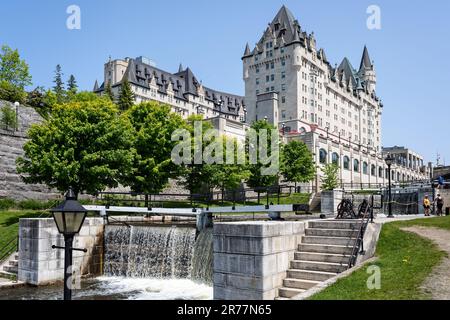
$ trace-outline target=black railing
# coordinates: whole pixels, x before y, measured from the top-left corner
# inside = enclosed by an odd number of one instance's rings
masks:
[[[8,241],[1,249],[0,247],[0,264],[4,262],[12,254],[19,251],[19,237],[18,235]]]
[[[366,207],[358,229],[358,234],[354,243],[348,265],[348,268],[351,268],[356,265],[357,259],[359,254],[365,254],[364,247],[364,236],[368,226],[369,222],[373,223],[374,217],[374,209],[380,209],[380,207],[376,207],[374,203],[374,195],[370,195],[370,201]],[[383,198],[381,195],[381,208],[383,205]]]
[[[204,206],[208,207],[213,204],[225,205],[226,204],[234,206],[238,204],[243,205],[280,204],[282,199],[290,196],[295,193],[305,192],[306,187],[297,187],[285,185],[276,185],[278,186],[254,188],[242,188],[234,190],[221,190],[195,194],[169,193],[148,194],[132,192],[99,192],[96,200],[107,206],[130,206],[154,208],[161,207],[177,207],[182,206],[194,208]]]

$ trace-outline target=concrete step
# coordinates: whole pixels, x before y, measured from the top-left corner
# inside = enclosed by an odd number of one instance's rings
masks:
[[[311,261],[326,262],[344,264],[348,263],[350,259],[350,255],[334,254],[321,253],[301,252],[295,252],[294,257],[295,255],[295,260],[307,261]]]
[[[18,272],[18,267],[16,266],[11,266],[7,265],[3,267],[3,271],[10,273],[17,274]]]
[[[287,298],[281,297],[276,297],[275,300],[286,300],[284,301],[289,300],[291,299]]]
[[[300,244],[298,247],[298,251],[305,252],[329,253],[334,254],[344,254],[349,255],[352,253],[353,247],[351,246],[326,245],[319,244]]]
[[[287,277],[297,279],[304,280],[321,281],[325,281],[337,275],[337,273],[329,272],[318,271],[299,269],[289,269],[287,272]]]
[[[12,280],[14,281],[17,280],[17,274],[4,271],[0,271],[0,278],[2,278]]]
[[[335,237],[329,236],[330,237],[318,236],[303,236],[302,239],[302,244],[317,244],[334,245],[345,246],[349,246],[353,247],[356,240],[356,238]]]
[[[330,229],[352,229],[350,230],[359,229],[360,227],[360,223],[359,221],[353,222],[355,221],[349,221],[329,220],[325,220],[321,221],[311,221],[307,224],[309,228]]]
[[[334,237],[339,237],[356,238],[358,235],[358,230],[346,229],[323,229],[313,228],[309,228],[305,230],[305,235],[308,236],[313,236]]]
[[[348,269],[348,265],[346,264],[332,263],[326,262],[310,261],[298,260],[295,260],[291,261],[291,268],[294,269],[299,269],[317,271],[321,271],[333,273],[340,273]]]
[[[283,287],[290,288],[298,289],[307,290],[321,283],[323,281],[318,281],[299,279],[292,278],[288,278],[284,280],[283,281]]]
[[[9,263],[10,266],[18,266],[18,261],[16,260],[10,260]]]
[[[291,298],[306,291],[307,290],[289,288],[288,288],[283,287],[279,289],[279,296],[282,297],[287,298]]]

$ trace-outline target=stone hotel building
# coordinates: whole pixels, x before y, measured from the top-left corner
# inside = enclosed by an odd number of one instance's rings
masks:
[[[343,183],[354,184],[378,184],[385,183],[387,179],[387,168],[381,142],[381,129],[383,104],[376,92],[377,77],[375,67],[370,58],[367,46],[363,49],[359,69],[355,69],[348,58],[344,58],[340,64],[333,64],[328,60],[324,49],[318,47],[314,33],[306,32],[288,9],[284,5],[269,25],[260,39],[252,49],[247,43],[243,57],[243,77],[245,84],[245,102],[248,112],[247,122],[266,119],[278,127],[286,140],[301,139],[307,144],[314,154],[316,163],[321,167],[328,163],[336,163],[340,168],[340,178]],[[423,158],[411,152],[414,165],[406,166],[396,163],[393,167],[393,181],[421,180],[429,178],[429,168],[423,164]],[[318,170],[316,186],[320,180],[321,170]]]
[[[246,46],[242,59],[245,88],[245,97],[216,90],[203,86],[190,69],[180,66],[178,72],[172,73],[157,68],[152,61],[144,57],[110,60],[104,66],[104,80],[100,87],[96,81],[94,91],[100,94],[104,92],[106,85],[110,83],[114,94],[118,96],[123,79],[127,78],[136,96],[136,102],[154,100],[170,105],[174,111],[186,117],[192,114],[201,114],[212,122],[222,133],[243,139],[248,126],[254,121],[265,119],[276,126],[285,141],[299,139],[305,142],[313,153],[318,166],[322,167],[328,163],[335,163],[340,167],[339,176],[342,183],[351,185],[366,184],[383,184],[387,182],[387,167],[384,160],[387,152],[395,154],[397,160],[393,167],[392,179],[398,182],[429,179],[431,164],[425,165],[421,156],[405,148],[382,148],[381,131],[383,104],[376,92],[377,79],[375,67],[370,57],[367,47],[363,48],[359,68],[355,69],[349,59],[344,58],[340,64],[333,64],[328,60],[324,49],[317,46],[315,35],[304,30],[291,12],[283,5],[254,47]],[[322,171],[318,169],[315,186],[319,187]]]

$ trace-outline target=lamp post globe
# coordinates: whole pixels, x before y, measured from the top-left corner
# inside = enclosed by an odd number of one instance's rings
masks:
[[[55,223],[60,234],[64,236],[65,245],[64,249],[65,253],[64,285],[64,300],[71,300],[72,295],[70,279],[72,279],[72,262],[73,240],[75,235],[79,233],[86,217],[87,211],[77,200],[76,196],[71,187],[65,196],[65,200],[56,207],[50,210],[52,213]],[[54,245],[53,248],[57,248]]]
[[[393,156],[389,154],[386,156],[385,161],[388,167],[388,218],[394,218],[394,216],[392,213],[392,195],[391,176],[391,167],[395,160]]]

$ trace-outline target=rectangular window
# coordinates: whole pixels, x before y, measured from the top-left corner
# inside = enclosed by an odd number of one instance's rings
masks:
[[[281,79],[285,79],[286,77],[286,73],[284,70],[281,74]]]
[[[284,110],[281,111],[282,119],[285,119],[286,117],[286,111]]]
[[[274,69],[274,62],[272,62],[271,65],[271,69]]]
[[[256,78],[256,85],[259,85],[259,78]]]
[[[282,59],[281,61],[281,65],[284,66],[285,66],[285,59]]]
[[[284,96],[282,96],[282,103],[285,103],[286,101],[286,97]]]
[[[256,68],[256,73],[259,73],[259,67]]]
[[[271,76],[271,81],[274,81],[275,80],[275,76],[273,73]]]
[[[282,84],[281,86],[281,90],[284,91],[286,90],[286,84]]]

